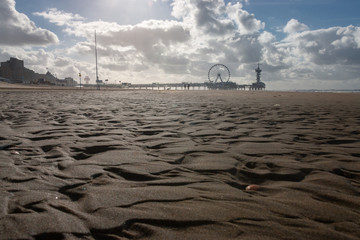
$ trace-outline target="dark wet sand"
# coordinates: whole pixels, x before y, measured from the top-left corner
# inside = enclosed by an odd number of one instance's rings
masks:
[[[314,93],[199,91],[25,91],[1,90],[0,96],[0,239],[231,239],[360,239],[360,93]],[[261,188],[256,191],[244,191],[249,184],[257,184]]]

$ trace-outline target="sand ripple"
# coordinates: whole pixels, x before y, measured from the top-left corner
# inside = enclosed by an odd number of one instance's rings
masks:
[[[3,100],[0,110],[0,239],[254,239],[360,239],[360,227],[360,95],[356,94],[195,91],[182,92],[130,91],[44,91],[1,91],[0,96]],[[244,191],[249,184],[261,185],[258,191]]]

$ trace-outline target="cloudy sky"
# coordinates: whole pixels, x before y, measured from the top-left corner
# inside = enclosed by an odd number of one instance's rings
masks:
[[[95,82],[94,32],[97,32],[100,79],[109,79],[110,83],[126,82],[137,83],[168,82],[204,82],[207,78],[207,73],[212,64],[222,63],[228,66],[232,76],[231,80],[240,83],[250,83],[255,81],[254,67],[261,62],[263,71],[262,79],[267,85],[267,89],[277,90],[316,89],[360,89],[360,0],[243,0],[237,1],[217,0],[47,0],[0,0],[0,61],[5,61],[14,56],[24,60],[25,66],[40,73],[45,73],[47,69],[61,79],[68,76],[78,79],[79,71],[84,76],[88,75],[94,84]]]

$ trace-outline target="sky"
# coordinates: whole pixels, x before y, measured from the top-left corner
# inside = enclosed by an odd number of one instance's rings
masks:
[[[254,82],[256,78],[254,69],[260,62],[262,70],[262,79],[268,90],[337,89],[360,89],[360,0],[241,0],[237,1],[221,0],[51,0],[0,0],[0,61],[7,61],[11,57],[22,59],[26,67],[40,73],[44,73],[48,70],[59,78],[72,77],[77,81],[79,73],[90,78],[90,83],[95,83],[96,77],[95,69],[94,36],[96,30],[99,68],[99,79],[108,79],[108,83],[117,83],[121,82],[140,83],[203,82],[207,80],[207,73],[211,66],[218,63],[226,65],[231,73],[231,80],[239,84],[248,84]]]

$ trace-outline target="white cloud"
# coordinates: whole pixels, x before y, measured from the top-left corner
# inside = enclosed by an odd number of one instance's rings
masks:
[[[280,42],[267,43],[267,47],[263,48],[264,71],[270,84],[275,88],[282,89],[305,89],[313,88],[324,89],[339,88],[343,89],[350,88],[358,88],[355,83],[359,81],[360,50],[357,39],[357,34],[360,30],[359,27],[350,26],[346,27],[334,27],[326,29],[310,30],[302,32],[293,32]]]
[[[33,13],[33,15],[42,17],[49,20],[49,22],[53,23],[59,26],[63,26],[77,21],[81,21],[85,19],[84,18],[77,14],[67,13],[63,11],[60,11],[55,8],[51,8],[44,12],[37,12]]]
[[[259,38],[259,42],[263,44],[267,44],[275,41],[275,39],[276,39],[274,35],[269,32],[265,31],[264,32],[260,34]]]
[[[288,50],[294,55],[302,56],[305,61],[314,63],[320,65],[342,64],[349,65],[355,65],[360,64],[360,50],[357,35],[360,30],[360,27],[349,26],[347,27],[334,27],[326,29],[321,29],[312,31],[308,31],[300,33],[294,33],[282,41],[288,45]]]
[[[58,39],[56,35],[50,31],[38,27],[24,14],[18,12],[15,8],[15,0],[1,0],[0,3],[0,45],[12,46],[37,45],[42,45],[53,44],[58,43]]]
[[[213,0],[209,1],[199,0],[174,0],[172,4],[172,15],[176,18],[180,20],[186,25],[193,30],[193,34],[197,33],[201,30],[201,34],[215,35],[214,36],[227,34],[234,30],[235,26],[231,20],[221,15],[225,14],[225,6],[224,1],[220,0]]]
[[[99,42],[104,45],[111,45],[125,47],[131,46],[139,52],[144,57],[149,61],[155,63],[168,62],[173,58],[174,54],[168,54],[177,44],[187,42],[190,37],[189,33],[180,23],[172,21],[157,21],[153,20],[144,22],[135,26],[122,28],[116,31],[108,32],[105,34],[99,36]],[[165,56],[171,56],[170,59]]]
[[[265,24],[255,18],[255,16],[242,9],[243,5],[239,2],[225,4],[224,0],[174,0],[172,4],[172,15],[176,18],[183,21],[186,25],[206,34],[219,36],[224,35],[233,35],[234,33],[243,34],[247,34],[257,32],[265,27]]]
[[[241,34],[247,34],[257,32],[264,28],[265,27],[265,23],[261,22],[262,21],[256,19],[254,15],[255,14],[251,14],[246,11],[242,9],[242,6],[239,2],[234,4],[229,3],[227,6],[227,13],[230,18],[235,22]]]
[[[305,31],[310,29],[309,28],[308,26],[304,24],[299,22],[299,21],[295,19],[291,19],[282,30],[286,33],[293,33]]]

